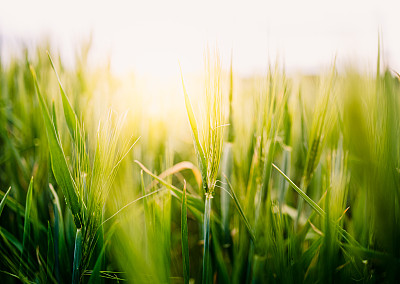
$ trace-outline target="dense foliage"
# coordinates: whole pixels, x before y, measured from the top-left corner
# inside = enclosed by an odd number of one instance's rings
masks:
[[[287,76],[277,63],[263,77],[238,78],[232,70],[222,71],[218,56],[206,56],[205,83],[195,97],[193,82],[182,76],[180,102],[175,105],[174,114],[149,112],[142,94],[133,94],[121,79],[114,78],[107,67],[94,70],[86,67],[87,49],[79,56],[73,69],[67,69],[59,58],[53,62],[40,48],[36,53],[0,65],[0,283],[26,282],[45,283],[111,282],[154,283],[262,283],[395,282],[400,276],[400,143],[400,85],[398,74],[382,67],[378,59],[377,72],[363,73],[349,68],[339,74],[334,65],[324,74],[316,76]],[[123,107],[130,109],[128,113],[122,112]]]

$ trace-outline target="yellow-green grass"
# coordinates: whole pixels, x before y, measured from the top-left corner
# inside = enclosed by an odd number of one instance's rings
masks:
[[[182,90],[172,114],[154,105],[146,105],[140,89],[131,88],[132,83],[113,76],[107,67],[90,70],[86,68],[85,56],[77,57],[76,69],[67,69],[54,51],[51,60],[43,47],[35,52],[28,52],[25,59],[14,59],[0,68],[0,265],[2,283],[24,282],[29,283],[121,283],[261,283],[394,282],[399,278],[400,196],[400,149],[397,142],[400,132],[400,81],[396,73],[377,62],[379,72],[356,71],[349,68],[339,73],[334,64],[324,73],[307,76],[291,76],[276,62],[260,77],[240,78],[223,55],[206,53],[203,84],[196,85],[182,66]]]

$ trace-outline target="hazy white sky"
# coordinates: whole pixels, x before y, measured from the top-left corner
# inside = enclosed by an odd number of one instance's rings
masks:
[[[231,49],[233,50],[235,70],[242,74],[251,74],[265,71],[270,57],[273,61],[278,56],[283,59],[287,68],[291,71],[301,71],[312,72],[328,66],[336,54],[339,62],[350,60],[360,62],[366,67],[372,68],[377,56],[378,30],[382,32],[385,56],[391,67],[400,71],[400,1],[367,1],[363,0],[309,1],[181,1],[177,0],[161,1],[43,1],[0,0],[0,31],[3,55],[15,49],[23,39],[32,44],[37,43],[46,36],[62,51],[64,58],[69,59],[77,51],[80,43],[93,33],[93,46],[92,63],[102,62],[110,53],[113,70],[117,72],[132,70],[137,73],[175,76],[179,72],[178,59],[185,72],[203,71],[203,52],[207,44],[213,46],[218,45],[224,64],[228,65]]]

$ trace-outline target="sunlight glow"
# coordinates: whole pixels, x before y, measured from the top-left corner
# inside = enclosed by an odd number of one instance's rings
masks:
[[[367,61],[373,66],[377,53],[378,31],[381,30],[384,46],[384,55],[394,69],[400,70],[400,39],[396,30],[399,25],[398,13],[400,5],[397,1],[277,1],[246,1],[246,3],[238,1],[115,1],[111,3],[107,1],[23,1],[2,1],[0,11],[0,30],[1,48],[3,53],[11,53],[21,41],[32,45],[47,37],[62,51],[62,56],[70,62],[78,50],[77,46],[92,35],[93,39],[92,53],[90,60],[93,65],[103,62],[110,56],[112,69],[116,74],[133,70],[136,74],[174,76],[179,75],[178,60],[187,72],[203,72],[203,52],[207,44],[218,45],[226,68],[231,51],[233,49],[235,69],[242,74],[249,75],[266,70],[269,60],[274,61],[277,56],[283,59],[288,71],[316,72],[331,63],[336,54],[340,61]]]

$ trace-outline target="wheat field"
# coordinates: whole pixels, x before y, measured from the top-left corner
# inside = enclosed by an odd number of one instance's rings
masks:
[[[400,143],[400,75],[381,63],[381,53],[377,53],[377,71],[371,72],[350,68],[338,71],[334,61],[325,71],[315,75],[288,75],[279,61],[269,66],[268,72],[259,76],[240,77],[231,66],[236,57],[209,50],[205,52],[203,77],[197,79],[186,76],[182,65],[178,97],[172,100],[161,92],[155,100],[136,87],[135,78],[117,78],[107,66],[87,69],[85,52],[76,58],[75,68],[67,68],[56,52],[46,52],[47,46],[38,46],[35,52],[26,52],[26,57],[16,57],[0,66],[0,283],[332,283],[394,283],[400,278]]]

